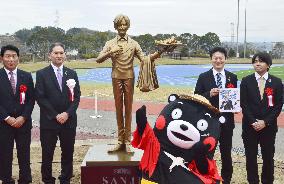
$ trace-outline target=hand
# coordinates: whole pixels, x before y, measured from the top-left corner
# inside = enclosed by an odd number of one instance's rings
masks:
[[[22,127],[22,126],[25,122],[26,121],[24,117],[22,116],[20,116],[16,118],[16,121],[13,127],[18,128]]]
[[[258,121],[252,124],[253,127],[257,132],[263,129],[263,127],[264,129],[266,125],[265,124],[264,120],[256,120]]]
[[[211,147],[211,145],[209,144],[204,144],[204,143],[200,141],[201,142],[196,143],[193,147],[192,149],[194,153],[194,158],[196,159],[205,158],[207,154],[208,154]]]
[[[16,123],[16,119],[13,117],[9,117],[6,121],[6,123],[13,127],[14,127],[15,123]]]
[[[116,56],[120,54],[121,52],[122,54],[123,48],[121,45],[114,45],[114,46],[110,48],[110,53],[112,56]]]
[[[212,97],[218,95],[220,90],[219,88],[212,88],[210,91],[210,97]]]
[[[136,121],[139,134],[142,136],[143,133],[147,122],[146,111],[146,106],[144,105],[136,111]]]
[[[61,124],[63,124],[67,121],[69,116],[68,117],[68,113],[64,112],[62,112],[62,113],[57,115],[56,118],[57,122]]]

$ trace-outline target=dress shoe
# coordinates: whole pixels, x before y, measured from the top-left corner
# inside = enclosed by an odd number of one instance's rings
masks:
[[[119,141],[119,142],[112,146],[108,151],[108,153],[111,153],[119,151],[123,148],[123,146],[122,142]]]
[[[125,151],[130,154],[133,154],[134,152],[132,145],[131,146],[130,142],[126,142],[125,145]]]

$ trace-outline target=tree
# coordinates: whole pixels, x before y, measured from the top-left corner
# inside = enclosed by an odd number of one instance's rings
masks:
[[[193,51],[195,51],[199,50],[200,46],[199,41],[200,43],[200,37],[198,35],[194,34],[190,37],[190,41],[189,39],[188,44],[189,48]]]
[[[57,42],[61,42],[64,43],[65,41],[65,32],[64,30],[60,28],[50,27],[36,27],[37,31],[33,33],[32,34],[27,41],[28,46],[30,47],[32,52],[37,54],[38,56],[44,58],[42,59],[46,60],[46,55],[48,52],[49,47],[51,43]]]
[[[283,54],[284,50],[284,43],[282,42],[277,42],[274,46],[272,52],[272,57],[275,59],[280,59],[282,58],[284,53]]]
[[[18,30],[18,31],[14,33],[15,37],[16,37],[22,41],[24,43],[26,43],[29,38],[32,34],[32,31],[24,28],[25,29]]]
[[[190,47],[190,42],[192,38],[192,35],[189,33],[182,33],[178,38],[182,43],[187,45],[187,47]]]
[[[154,37],[150,34],[146,34],[144,35],[140,35],[136,37],[133,37],[133,39],[135,39],[140,45],[143,51],[147,53],[148,54],[152,51],[154,50],[155,46]]]
[[[236,53],[234,49],[230,48],[228,52],[228,57],[235,57],[236,55]]]
[[[209,32],[208,33],[201,37],[200,40],[199,44],[201,49],[205,51],[206,53],[210,53],[208,52],[215,47],[220,46],[221,44],[220,40],[217,34]]]

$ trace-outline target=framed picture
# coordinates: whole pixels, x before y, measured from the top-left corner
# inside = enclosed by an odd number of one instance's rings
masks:
[[[240,107],[240,92],[239,88],[221,88],[219,92],[219,108],[220,112],[240,112],[241,108]]]

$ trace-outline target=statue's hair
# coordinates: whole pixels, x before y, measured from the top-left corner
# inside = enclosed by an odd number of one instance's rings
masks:
[[[119,23],[124,19],[126,22],[128,26],[129,29],[130,25],[130,20],[128,16],[121,14],[120,14],[116,16],[113,22],[114,22],[114,28],[117,29]]]

